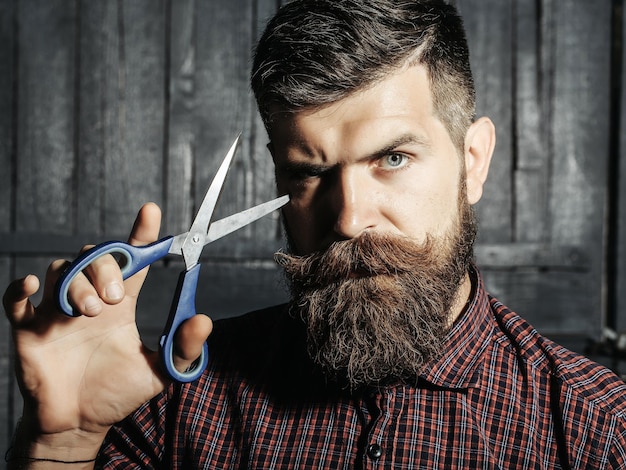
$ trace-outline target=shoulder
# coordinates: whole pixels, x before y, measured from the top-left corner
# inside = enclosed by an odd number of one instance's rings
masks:
[[[563,400],[578,402],[577,406],[590,407],[597,413],[606,413],[622,420],[626,417],[626,384],[614,372],[582,355],[566,348],[543,336],[531,325],[517,314],[509,309],[496,299],[490,298],[490,305],[498,327],[494,340],[496,346],[516,356],[518,360],[523,362],[527,374],[548,377],[558,382]]]
[[[243,353],[247,351],[266,351],[275,347],[274,340],[281,337],[293,335],[299,328],[298,322],[290,315],[286,303],[250,312],[240,316],[221,319],[215,322],[213,331],[208,340],[210,350],[215,354],[221,354],[225,351]]]
[[[307,351],[306,328],[303,321],[289,313],[288,305],[280,305],[248,313],[243,316],[216,321],[214,331],[209,338],[209,367],[203,377],[215,386],[225,386],[231,389],[240,389],[244,387],[261,388],[270,393],[301,393],[320,382],[319,374],[313,374],[314,367]]]

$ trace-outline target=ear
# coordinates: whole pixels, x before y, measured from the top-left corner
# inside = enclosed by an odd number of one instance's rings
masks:
[[[468,202],[473,205],[479,201],[482,196],[483,190],[483,186],[487,178],[489,168],[496,141],[495,127],[492,121],[486,117],[481,117],[472,124],[466,133],[465,144],[465,156],[466,186]]]
[[[271,140],[267,143],[266,147],[270,153],[271,157],[272,157],[273,161],[275,161],[274,146],[272,141]]]

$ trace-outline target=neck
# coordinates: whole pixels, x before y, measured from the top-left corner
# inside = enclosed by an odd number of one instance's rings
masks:
[[[453,304],[450,311],[451,312],[450,319],[450,325],[452,325],[461,315],[464,311],[469,299],[472,292],[472,282],[470,278],[469,273],[466,273],[463,278],[460,285],[458,290]]]

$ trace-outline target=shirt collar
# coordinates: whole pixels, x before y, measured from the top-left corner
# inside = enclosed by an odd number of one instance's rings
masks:
[[[484,286],[482,277],[476,267],[471,267],[469,273],[472,283],[472,292],[463,313],[459,317],[446,337],[443,347],[444,355],[436,361],[425,368],[425,373],[421,375],[420,379],[439,387],[455,389],[466,389],[476,384],[482,365],[481,358],[487,348],[492,336],[494,326],[489,320],[489,298]]]

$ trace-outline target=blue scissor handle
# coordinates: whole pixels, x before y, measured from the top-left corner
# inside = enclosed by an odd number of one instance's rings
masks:
[[[208,347],[206,342],[204,343],[200,357],[194,362],[190,369],[184,372],[180,372],[174,367],[173,360],[173,355],[174,337],[177,330],[181,323],[192,317],[196,314],[195,301],[195,296],[200,268],[199,263],[187,271],[183,271],[180,275],[171,306],[169,317],[163,333],[160,339],[160,350],[161,362],[167,373],[172,379],[181,382],[191,382],[195,380],[202,374],[208,363]]]
[[[123,261],[121,267],[123,279],[127,279],[142,269],[167,255],[173,242],[174,238],[169,236],[148,245],[138,247],[119,241],[109,241],[95,246],[84,253],[71,263],[69,267],[61,274],[55,286],[55,297],[58,308],[68,316],[79,316],[68,300],[68,289],[75,277],[95,260],[107,254],[121,255]],[[160,340],[160,353],[161,361],[166,373],[174,380],[181,382],[190,382],[196,380],[202,373],[208,363],[208,345],[204,343],[201,355],[198,360],[194,363],[193,368],[182,373],[175,368],[173,362],[173,342],[175,333],[182,322],[196,314],[195,301],[195,296],[200,268],[198,264],[189,270],[181,273],[171,306],[170,313],[163,333]]]
[[[121,268],[123,279],[127,279],[142,269],[167,255],[174,238],[169,236],[148,245],[138,247],[119,241],[110,241],[97,245],[84,253],[71,263],[67,270],[62,273],[55,286],[55,297],[58,308],[68,316],[79,316],[68,300],[68,289],[75,277],[95,260],[107,254],[116,254],[121,255],[124,261]]]

